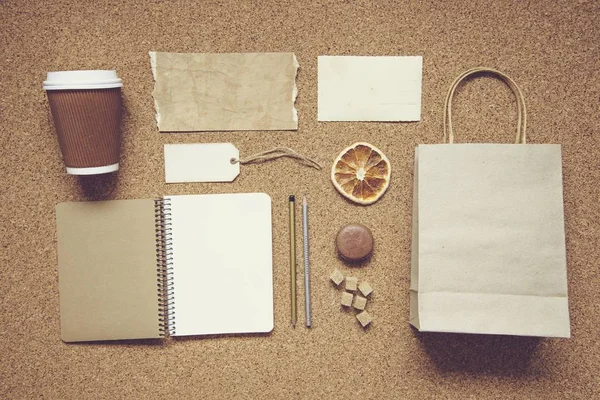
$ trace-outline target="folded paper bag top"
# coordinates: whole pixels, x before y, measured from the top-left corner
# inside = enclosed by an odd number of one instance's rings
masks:
[[[521,91],[511,78],[498,71],[485,68],[477,68],[465,72],[455,80],[446,98],[445,114],[448,144],[419,145],[415,152],[410,323],[421,331],[518,335],[523,336],[570,337],[563,207],[561,154],[560,145],[548,144],[526,145],[526,107]],[[453,144],[451,107],[454,91],[462,80],[478,72],[487,72],[501,78],[513,91],[517,99],[519,125],[515,144]]]

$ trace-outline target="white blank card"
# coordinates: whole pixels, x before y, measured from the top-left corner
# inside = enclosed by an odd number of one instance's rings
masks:
[[[383,57],[359,56],[318,56],[318,121],[419,121],[421,112],[422,56],[387,56]]]

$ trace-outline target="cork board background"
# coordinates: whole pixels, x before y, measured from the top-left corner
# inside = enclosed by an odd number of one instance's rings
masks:
[[[551,2],[451,1],[441,3],[376,1],[260,2],[210,1],[147,1],[43,2],[0,1],[0,141],[1,155],[0,226],[0,398],[417,398],[595,398],[600,396],[600,301],[599,251],[600,113],[599,45],[600,3],[592,1]],[[529,143],[560,143],[563,147],[565,209],[572,340],[417,333],[408,324],[408,302],[413,151],[416,144],[441,142],[442,100],[453,78],[465,69],[480,65],[495,67],[511,75],[524,91],[529,111]],[[54,208],[58,201],[145,198],[161,195],[264,191],[273,198],[275,327],[271,335],[69,345],[60,341]],[[229,52],[294,51],[299,60],[298,93],[299,131],[189,134],[159,134],[154,117],[148,50],[182,52]],[[245,156],[283,144],[330,165],[339,150],[356,141],[368,141],[383,149],[391,160],[393,177],[389,191],[375,206],[359,207],[344,200],[330,184],[327,171],[316,172],[287,159],[243,168],[240,177],[232,184],[185,184],[168,186],[164,184],[162,147],[164,143],[215,142],[232,141]],[[124,82],[123,144],[120,173],[90,178],[69,177],[64,170],[42,84],[47,71],[70,69],[116,69]],[[317,123],[317,55],[424,55],[422,122],[416,123]],[[460,141],[511,142],[516,118],[515,104],[507,87],[484,76],[463,86],[456,97],[456,132]],[[310,197],[314,328],[291,327],[289,312],[287,197],[292,193]],[[369,308],[376,321],[364,332],[349,313],[339,310],[339,294],[326,280],[334,267],[371,282],[376,290]],[[333,237],[342,224],[361,222],[373,229],[377,249],[371,261],[361,269],[349,269],[335,257]],[[303,297],[299,296],[299,322],[304,322]]]

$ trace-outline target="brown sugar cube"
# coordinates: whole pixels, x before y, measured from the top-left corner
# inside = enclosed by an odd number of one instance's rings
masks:
[[[366,306],[367,302],[367,299],[364,297],[357,295],[356,297],[355,295],[353,307],[358,310],[364,310]]]
[[[330,280],[337,286],[338,286],[342,283],[344,279],[344,275],[337,269],[335,269],[331,274],[330,276]]]
[[[366,311],[362,311],[362,312],[356,315],[356,317],[364,329],[365,328],[373,321],[373,320],[372,316]]]
[[[341,298],[341,302],[342,306],[346,307],[350,307],[352,305],[353,297],[353,293],[343,292]]]
[[[369,283],[367,282],[361,282],[358,288],[362,294],[366,297],[370,295],[373,291],[373,289]]]
[[[358,282],[358,278],[354,277],[346,277],[346,283],[345,287],[347,291],[351,291],[353,292],[357,290]]]

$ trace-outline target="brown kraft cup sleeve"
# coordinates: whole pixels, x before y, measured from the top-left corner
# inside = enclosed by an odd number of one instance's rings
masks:
[[[109,89],[53,90],[47,91],[50,106],[58,139],[65,165],[72,168],[100,167],[119,163],[120,147],[120,134],[119,129],[121,113],[121,88],[111,88]]]

